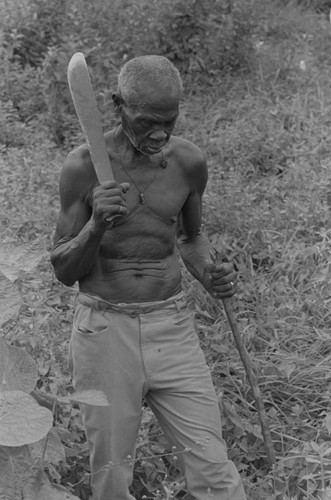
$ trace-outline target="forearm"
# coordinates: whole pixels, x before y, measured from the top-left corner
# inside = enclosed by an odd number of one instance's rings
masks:
[[[237,274],[231,263],[218,263],[217,255],[211,244],[205,235],[200,234],[192,237],[181,237],[178,241],[178,247],[183,261],[188,270],[197,280],[201,282],[205,289],[216,299],[224,299],[230,297],[236,293],[237,283]]]
[[[214,252],[210,243],[206,235],[200,233],[190,237],[184,236],[178,237],[178,248],[182,259],[189,272],[208,290],[210,289],[210,283],[208,270],[213,262]]]
[[[56,243],[51,253],[51,261],[55,271],[56,277],[63,283],[68,286],[72,286],[77,281],[88,274],[92,268],[96,260],[99,250],[101,240],[105,230],[97,229],[91,218],[77,236],[69,240],[63,238]]]

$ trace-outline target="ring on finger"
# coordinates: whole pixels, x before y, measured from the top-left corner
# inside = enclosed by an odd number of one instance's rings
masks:
[[[230,282],[231,288],[235,287],[234,286],[234,284],[231,280]]]

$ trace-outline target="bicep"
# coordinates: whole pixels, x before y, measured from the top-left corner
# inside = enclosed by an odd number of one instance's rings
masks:
[[[190,237],[199,234],[201,228],[202,218],[202,205],[201,196],[197,193],[191,193],[188,197],[183,207],[179,217],[178,234],[179,236]]]
[[[60,202],[61,206],[56,228],[54,243],[56,247],[63,242],[70,240],[76,236],[86,224],[90,218],[91,214],[91,210],[87,201],[86,190],[77,173],[71,165],[67,166],[65,165],[60,178]]]
[[[54,247],[55,247],[64,242],[69,241],[79,234],[79,233],[86,224],[90,218],[90,211],[87,207],[86,204],[78,201],[74,201],[70,206],[65,209],[61,208],[57,222],[54,240]]]
[[[207,183],[208,175],[206,163],[203,159],[196,166],[194,170],[192,169],[190,182],[191,190],[181,210],[179,221],[179,234],[183,236],[191,237],[200,233],[202,218],[202,198]]]

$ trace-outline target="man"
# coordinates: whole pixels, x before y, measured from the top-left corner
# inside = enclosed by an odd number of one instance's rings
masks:
[[[102,390],[109,399],[110,407],[81,406],[89,444],[92,476],[91,481],[94,500],[133,500],[128,488],[132,481],[133,466],[126,458],[133,455],[140,423],[143,398],[149,403],[170,443],[176,447],[186,480],[189,497],[196,500],[242,500],[246,498],[237,470],[227,457],[225,444],[221,436],[221,424],[217,400],[210,375],[194,329],[194,323],[181,292],[181,275],[178,251],[188,269],[214,297],[220,299],[234,295],[236,288],[236,275],[231,264],[216,265],[212,263],[210,243],[201,232],[201,201],[207,180],[207,169],[204,156],[198,148],[187,140],[171,136],[178,114],[182,83],[178,72],[168,59],[158,56],[143,56],[127,62],[119,74],[117,91],[112,97],[121,125],[104,136],[116,180],[99,184],[86,146],[75,149],[67,158],[60,180],[61,208],[52,255],[52,262],[58,279],[69,286],[79,281],[79,294],[71,342],[71,351],[74,383],[77,390],[92,389]]]

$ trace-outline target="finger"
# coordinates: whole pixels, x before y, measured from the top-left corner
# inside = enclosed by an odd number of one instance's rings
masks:
[[[214,293],[218,298],[222,298],[226,296],[230,296],[237,292],[237,281],[231,281],[221,285],[213,283],[212,284],[212,288]]]
[[[217,294],[217,299],[221,300],[227,298],[229,298],[235,295],[236,291],[237,290],[233,290],[225,292],[224,292]]]
[[[120,184],[123,193],[125,194],[129,189],[130,188],[130,184],[127,182],[123,182],[125,183],[121,183],[121,186]]]
[[[233,296],[237,291],[237,287],[235,286],[234,286],[230,288],[228,287],[225,289],[214,290],[213,296],[218,299],[221,299]]]
[[[222,264],[219,264],[213,267],[212,266],[211,273],[214,274],[220,275],[224,276],[230,273],[232,273],[234,272],[234,268],[232,264],[230,263],[226,263]]]
[[[100,188],[99,190],[94,192],[94,199],[107,199],[105,200],[111,199],[116,197],[119,199],[123,200],[125,199],[125,195],[121,189],[117,188],[106,189]]]
[[[231,282],[234,283],[238,282],[237,281],[237,273],[236,275],[235,271],[224,276],[220,276],[217,274],[211,274],[211,280],[213,284],[218,285],[226,285]]]
[[[113,180],[108,180],[110,181],[104,181],[97,185],[96,188],[97,189],[101,187],[102,188],[106,189],[117,188],[121,189],[120,185],[117,181]]]
[[[119,195],[120,194],[114,195],[110,195],[106,193],[103,193],[94,200],[95,205],[96,205],[102,208],[103,207],[109,207],[109,208],[113,206],[126,205],[126,202],[123,196]]]
[[[96,186],[95,190],[104,190],[108,191],[113,189],[117,189],[118,191],[122,193],[126,193],[129,189],[130,188],[130,184],[127,182],[126,182],[119,184],[117,182],[113,181],[108,181]]]
[[[233,281],[231,281],[229,282],[221,285],[213,283],[212,285],[214,290],[218,292],[226,292],[232,290],[236,290],[237,286],[237,282]]]
[[[128,211],[126,207],[122,205],[115,205],[111,207],[111,212],[106,214],[105,219],[107,222],[111,222],[114,218],[122,217],[126,215],[127,215]]]

